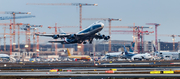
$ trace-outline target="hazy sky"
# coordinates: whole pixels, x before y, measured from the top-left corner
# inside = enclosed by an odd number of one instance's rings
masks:
[[[173,34],[178,35],[179,33],[179,26],[180,20],[179,16],[180,12],[180,0],[87,0],[35,0],[0,0],[0,10],[1,12],[5,11],[26,12],[31,12],[31,15],[35,15],[37,17],[33,18],[21,19],[17,19],[16,22],[21,23],[19,22],[26,23],[35,24],[39,25],[39,24],[43,25],[43,28],[39,28],[40,32],[53,33],[55,29],[49,29],[46,27],[51,26],[55,26],[55,22],[59,26],[79,26],[79,7],[77,6],[69,6],[71,5],[63,6],[65,5],[60,6],[56,5],[57,6],[47,5],[26,5],[26,3],[88,3],[93,4],[95,3],[99,5],[97,6],[82,6],[82,18],[119,18],[123,20],[121,21],[112,21],[112,26],[133,26],[133,23],[138,26],[149,26],[151,25],[146,25],[146,23],[159,23],[162,25],[158,27],[158,34],[169,34],[167,35]],[[132,38],[132,34],[114,34],[111,36],[112,40],[133,40]],[[84,28],[88,26],[94,22],[97,22],[94,20],[83,20],[82,23],[82,27]],[[172,37],[159,36],[158,38],[162,41],[172,42]],[[66,32],[75,32],[79,31],[79,28],[64,28],[62,29]],[[155,39],[155,37],[153,36],[147,36],[146,34],[145,39],[146,41],[150,41]],[[45,41],[52,40],[52,38],[42,37],[40,37],[41,42],[45,42]],[[108,35],[108,32],[103,32],[109,28],[104,28],[101,32],[103,34]],[[25,39],[25,35],[21,35],[21,43],[23,43]],[[0,23],[8,23],[11,21],[7,20],[3,21],[1,19]],[[0,14],[0,16],[12,16],[9,14]],[[143,30],[153,31],[156,29],[152,28],[154,29],[145,29]],[[127,29],[119,28],[119,30],[133,30],[131,29]],[[108,26],[108,22],[106,21],[107,22],[101,21],[104,22],[105,26]],[[175,41],[179,41],[180,39],[178,36]],[[0,29],[2,34],[4,32],[3,29]],[[7,39],[7,44],[9,43],[9,39]],[[118,30],[117,28],[115,29],[111,29],[114,30]],[[6,31],[9,32],[8,28]],[[19,16],[21,15],[16,15]],[[17,42],[17,37],[16,40]]]

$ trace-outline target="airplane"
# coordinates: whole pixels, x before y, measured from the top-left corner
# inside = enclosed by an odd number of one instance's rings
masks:
[[[63,32],[59,34],[35,34],[39,36],[43,36],[52,37],[53,39],[57,39],[60,38],[65,40],[59,41],[49,41],[50,43],[54,43],[69,44],[76,43],[81,44],[81,43],[85,44],[88,42],[85,40],[88,40],[91,45],[94,38],[97,39],[102,39],[106,40],[110,39],[110,36],[101,35],[101,34],[97,32],[99,32],[103,29],[104,25],[103,23],[98,21],[99,22],[96,22],[92,24],[88,27],[84,29],[83,30],[78,32],[74,34],[68,34],[64,32]]]
[[[6,54],[0,54],[0,58],[4,59],[8,59],[9,61],[10,57],[10,56]]]
[[[179,55],[180,53],[178,52],[158,52],[155,47],[153,44],[155,54],[158,56],[164,57],[162,56],[167,57],[171,57],[171,55],[173,59],[179,59]]]
[[[139,60],[144,59],[148,59],[148,60],[152,58],[152,56],[151,55],[147,53],[143,54],[129,54],[126,49],[125,45],[124,44],[124,49],[125,55],[123,56],[122,57],[126,59],[132,59],[130,60],[141,59]]]
[[[104,58],[106,59],[109,58],[118,57],[122,55],[124,53],[120,51],[120,52],[107,53],[106,53]],[[134,48],[135,42],[132,42],[130,48],[129,53],[132,53],[130,54],[134,53]]]
[[[67,48],[68,58],[72,59],[83,60],[88,60],[88,61],[92,58],[88,55],[71,55],[70,50],[69,52],[69,48],[68,50]]]
[[[120,52],[116,52],[110,53],[105,54],[105,58],[104,56],[105,59],[111,58],[118,57],[122,54],[121,50]]]

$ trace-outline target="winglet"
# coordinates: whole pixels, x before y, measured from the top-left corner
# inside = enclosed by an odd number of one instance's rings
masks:
[[[69,49],[67,48],[68,57],[69,56],[71,56]]]
[[[126,49],[125,44],[124,45],[124,49],[125,55],[128,55],[128,53]]]

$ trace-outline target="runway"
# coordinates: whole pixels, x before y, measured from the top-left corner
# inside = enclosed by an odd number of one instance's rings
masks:
[[[180,70],[180,66],[178,62],[170,62],[172,61],[164,62],[152,62],[154,61],[149,62],[145,61],[141,62],[138,61],[132,62],[125,61],[127,62],[95,62],[97,65],[94,64],[94,62],[76,62],[70,63],[72,62],[54,62],[50,63],[40,62],[33,62],[14,63],[0,63],[0,76],[5,76],[10,77],[15,76],[19,78],[20,76],[23,77],[27,77],[25,76],[31,77],[35,77],[33,78],[40,77],[47,78],[51,77],[55,77],[55,79],[58,77],[63,77],[67,78],[70,77],[75,78],[75,77],[87,78],[91,77],[92,78],[98,78],[96,77],[102,78],[106,78],[110,77],[121,78],[134,77],[132,78],[139,77],[163,77],[180,77],[180,73],[178,72],[173,73],[175,74],[165,74],[161,71],[167,71],[173,70],[172,71],[176,70]],[[150,74],[150,71],[160,71],[162,72],[159,74]],[[51,69],[56,69],[60,70],[61,68],[61,71],[54,72],[50,72]],[[112,69],[117,69],[112,73],[108,73],[105,71],[109,71]],[[70,72],[67,71],[70,70]]]
[[[105,77],[103,76],[110,77],[180,77],[180,75],[178,74],[107,74],[109,75],[105,74],[74,74],[67,72],[69,73],[65,72],[67,73],[62,72],[64,73],[60,72],[56,73],[48,73],[47,75],[47,72],[22,72],[24,73],[20,72],[0,72],[0,76],[66,76],[70,77],[75,76],[75,77],[80,76],[91,76],[96,77],[101,76]]]

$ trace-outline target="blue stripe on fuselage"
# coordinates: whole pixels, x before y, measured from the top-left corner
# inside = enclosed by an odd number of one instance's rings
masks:
[[[93,25],[77,33],[77,34],[86,33],[90,32],[96,29],[101,28],[101,24],[96,24],[94,25]]]

